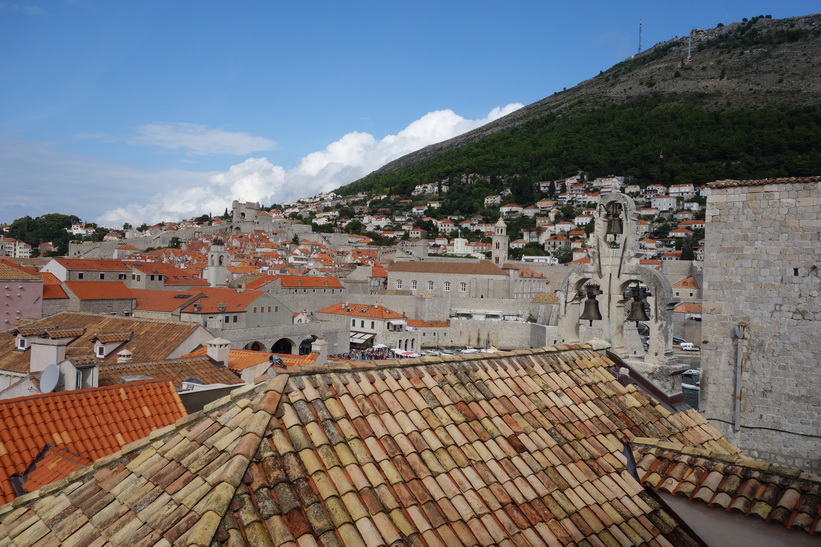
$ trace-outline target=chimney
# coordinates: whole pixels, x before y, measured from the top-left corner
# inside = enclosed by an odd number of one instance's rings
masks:
[[[197,302],[195,304],[194,302],[193,309],[194,313],[200,313],[201,311],[201,304]]]
[[[37,338],[30,341],[30,372],[42,372],[48,365],[53,364],[59,365],[65,358],[68,342],[64,340],[54,340],[41,338]]]
[[[314,340],[311,346],[311,352],[318,355],[313,364],[318,365],[323,365],[327,362],[328,356],[328,342],[323,338],[318,338]]]
[[[220,338],[215,338],[206,343],[207,353],[206,351],[208,357],[218,363],[219,365],[227,367],[229,362],[230,352],[230,341]]]
[[[125,349],[118,353],[117,363],[126,363],[131,362],[133,354],[129,350]]]
[[[218,311],[221,313],[225,312],[227,305],[226,307],[226,303],[222,302],[221,301],[218,305]]]

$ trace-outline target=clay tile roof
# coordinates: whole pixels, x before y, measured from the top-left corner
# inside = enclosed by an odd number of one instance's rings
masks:
[[[182,402],[168,379],[121,384],[114,386],[45,394],[0,401],[0,501],[7,503],[16,497],[10,478],[17,475],[21,490],[30,492],[51,481],[62,478],[93,461],[118,451],[122,446],[146,436],[153,430],[173,423],[186,414]]]
[[[675,312],[681,313],[702,314],[702,303],[684,302],[684,303],[677,304],[673,310]]]
[[[175,351],[181,348],[188,352],[189,339],[196,331],[204,329],[195,323],[151,320],[81,312],[61,312],[44,319],[33,321],[21,328],[29,335],[38,336],[47,333],[52,338],[74,338],[68,342],[67,355],[75,348],[86,348],[86,353],[92,353],[93,344],[92,337],[100,333],[111,333],[134,332],[134,337],[128,344],[128,349],[132,352],[134,362],[165,360]],[[30,352],[15,351],[14,346],[15,331],[0,332],[0,369],[27,373],[30,363]],[[112,352],[103,361],[104,365],[117,362],[116,352]]]
[[[98,341],[102,343],[123,342],[130,341],[133,337],[134,333],[131,331],[127,332],[115,333],[99,333],[92,337],[92,340]]]
[[[160,361],[133,363],[135,362],[113,364],[101,367],[99,373],[99,386],[115,385],[137,378],[170,378],[177,389],[182,388],[182,382],[192,379],[196,379],[203,384],[224,384],[231,385],[244,383],[239,377],[228,369],[217,365],[205,356]]]
[[[6,261],[2,261],[0,264],[0,280],[9,281],[36,281],[40,278],[36,275],[26,271],[26,270]]]
[[[378,319],[403,319],[404,315],[380,305],[371,305],[351,303],[339,303],[317,310],[316,313],[322,313]]]
[[[620,439],[637,437],[652,431],[667,431],[668,440],[690,446],[712,444],[730,455],[738,452],[695,411],[672,415],[631,386],[622,387],[606,369],[615,363],[585,345],[484,355],[432,357],[374,364],[343,362],[278,375],[266,382],[244,388],[145,440],[128,445],[118,454],[76,473],[57,487],[0,509],[0,535],[10,543],[78,543],[104,537],[109,543],[236,544],[296,544],[375,545],[446,543],[473,545],[528,544],[697,544],[675,517],[647,498],[641,486],[627,472]]]
[[[692,276],[690,276],[672,285],[672,288],[688,288],[696,289],[700,288],[698,282],[696,278]]]
[[[706,447],[696,447],[650,438],[635,438],[631,443],[635,454],[640,482],[651,488],[688,499],[722,507],[727,510],[816,535],[821,533],[821,476],[765,462],[748,459],[739,454],[717,453]]]
[[[133,299],[134,297],[130,289],[123,283],[119,281],[69,281],[63,283],[63,287],[68,289],[78,298],[82,300],[112,300]]]

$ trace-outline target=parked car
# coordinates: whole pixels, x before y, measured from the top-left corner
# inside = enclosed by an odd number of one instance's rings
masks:
[[[680,349],[683,351],[698,351],[701,349],[693,344],[694,343],[688,342],[684,342],[680,344]]]

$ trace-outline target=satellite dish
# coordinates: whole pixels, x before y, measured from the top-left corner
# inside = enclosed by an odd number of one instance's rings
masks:
[[[60,372],[59,367],[55,364],[49,364],[42,372],[40,378],[40,389],[41,393],[50,393],[56,388],[59,378]]]

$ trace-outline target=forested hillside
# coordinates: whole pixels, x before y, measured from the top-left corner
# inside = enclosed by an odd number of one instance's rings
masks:
[[[671,184],[688,182],[696,184],[727,178],[757,178],[813,175],[821,172],[821,14],[785,20],[773,20],[766,16],[670,40],[567,91],[558,93],[479,129],[396,160],[368,176],[340,189],[341,194],[366,192],[408,195],[416,184],[444,181],[469,196],[466,180],[477,175],[495,189],[516,180],[550,180],[585,172],[589,178],[614,174],[633,177],[630,182]]]

